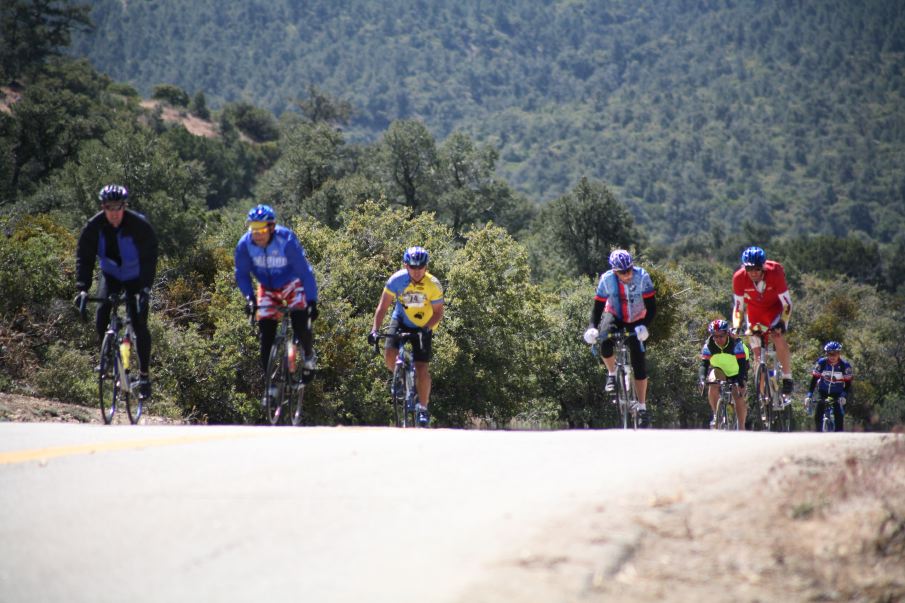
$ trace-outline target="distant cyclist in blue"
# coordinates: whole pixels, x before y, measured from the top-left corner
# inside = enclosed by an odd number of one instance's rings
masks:
[[[646,404],[647,377],[645,355],[641,345],[649,336],[648,328],[654,317],[656,309],[654,285],[648,271],[634,265],[632,257],[627,250],[617,249],[610,254],[609,261],[611,269],[603,274],[599,281],[591,316],[591,323],[584,335],[585,342],[593,345],[596,341],[600,330],[634,330],[635,336],[627,340],[639,403],[639,427],[649,427],[650,419]],[[601,355],[608,371],[606,392],[615,391],[616,362],[614,356],[614,342],[607,338],[600,345]]]
[[[243,235],[236,246],[234,254],[236,283],[246,301],[246,314],[250,316],[256,312],[259,325],[261,364],[265,371],[278,326],[279,314],[277,307],[284,304],[290,308],[294,344],[300,344],[304,353],[302,376],[303,382],[309,382],[313,377],[316,364],[311,323],[318,317],[318,290],[314,274],[301,245],[292,230],[276,223],[275,212],[269,205],[259,204],[247,213],[248,232]],[[252,276],[258,281],[257,292],[253,291]]]
[[[420,246],[411,246],[403,254],[403,268],[391,275],[386,283],[376,309],[368,342],[373,346],[377,341],[378,331],[390,306],[395,305],[387,332],[392,335],[403,332],[421,332],[421,339],[412,339],[412,356],[415,363],[417,402],[415,409],[419,423],[423,426],[429,425],[428,407],[431,388],[429,365],[432,355],[432,333],[444,315],[444,295],[440,281],[427,271],[429,256],[427,250]],[[387,337],[385,345],[385,360],[388,371],[393,372],[398,352],[398,340],[394,337]]]
[[[844,409],[853,379],[852,365],[841,357],[842,344],[836,341],[830,341],[823,347],[826,355],[818,359],[812,371],[812,377],[805,403],[806,409],[811,410],[816,386],[819,397],[814,418],[816,431],[822,431],[822,418],[828,397],[837,397],[832,407],[835,419],[835,430],[839,432],[844,431]]]

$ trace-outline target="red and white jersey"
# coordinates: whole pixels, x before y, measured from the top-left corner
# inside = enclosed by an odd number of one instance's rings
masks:
[[[733,327],[737,329],[741,326],[742,315],[746,315],[748,328],[758,323],[773,328],[781,319],[788,328],[792,304],[782,264],[768,259],[764,266],[764,275],[760,282],[754,283],[743,266],[733,274]]]

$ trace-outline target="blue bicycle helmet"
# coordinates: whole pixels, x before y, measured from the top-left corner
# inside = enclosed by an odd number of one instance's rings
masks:
[[[633,262],[632,257],[628,251],[620,249],[612,251],[609,257],[609,264],[612,269],[624,271],[633,267]]]
[[[260,204],[249,210],[247,217],[247,222],[266,222],[271,223],[275,222],[275,213],[272,207],[264,204]]]
[[[835,352],[841,352],[842,348],[842,344],[836,341],[829,341],[824,347],[824,351],[828,353]]]
[[[101,203],[114,202],[125,202],[128,198],[128,191],[124,186],[113,184],[105,186],[99,191],[98,198]]]
[[[422,246],[412,246],[405,250],[403,257],[403,263],[414,268],[422,267],[427,265],[429,258],[428,252]]]
[[[761,248],[756,246],[751,246],[744,250],[741,255],[741,261],[744,266],[749,267],[763,267],[766,259],[765,251]]]
[[[728,332],[729,328],[729,323],[725,320],[718,319],[710,322],[708,328],[709,333],[713,334],[719,332]]]

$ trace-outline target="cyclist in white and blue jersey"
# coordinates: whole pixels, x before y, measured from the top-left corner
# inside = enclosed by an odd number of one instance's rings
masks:
[[[844,431],[844,409],[851,387],[853,379],[852,365],[841,357],[842,344],[836,341],[830,341],[824,346],[825,356],[818,358],[812,371],[812,376],[805,404],[808,411],[812,409],[815,387],[819,397],[814,418],[816,431],[822,431],[822,417],[828,399],[836,398],[833,407],[836,431]]]
[[[627,250],[617,249],[610,254],[609,261],[611,269],[603,274],[599,281],[591,316],[591,323],[584,335],[585,342],[592,344],[596,341],[600,330],[631,330],[636,335],[627,340],[639,404],[639,427],[647,427],[651,424],[646,404],[646,394],[648,382],[645,355],[642,344],[649,336],[648,328],[653,320],[656,309],[654,285],[648,271],[634,265],[632,257]],[[600,344],[601,356],[608,371],[606,391],[615,391],[616,362],[614,356],[614,342],[607,338]]]

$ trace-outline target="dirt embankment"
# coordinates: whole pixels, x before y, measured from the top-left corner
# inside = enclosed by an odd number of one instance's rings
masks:
[[[90,407],[14,394],[0,393],[0,422],[49,422],[72,423],[102,423],[99,407]],[[140,420],[140,424],[182,424],[182,421],[153,415],[146,412]],[[123,407],[115,415],[114,424],[130,423]]]

